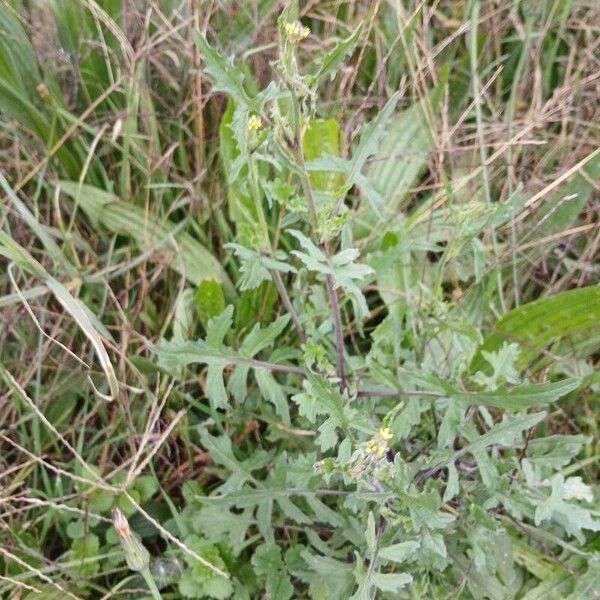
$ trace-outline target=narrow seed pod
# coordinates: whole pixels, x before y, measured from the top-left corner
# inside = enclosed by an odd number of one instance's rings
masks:
[[[137,537],[131,531],[127,520],[122,511],[117,508],[112,509],[113,524],[119,537],[128,567],[134,571],[141,571],[149,567],[150,559],[150,554]]]

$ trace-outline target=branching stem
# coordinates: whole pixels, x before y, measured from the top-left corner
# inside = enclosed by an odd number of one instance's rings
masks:
[[[290,315],[293,323],[301,340],[305,341],[306,337],[301,323],[297,313],[292,303],[280,273],[274,269],[272,273],[277,290],[284,305],[287,311]]]

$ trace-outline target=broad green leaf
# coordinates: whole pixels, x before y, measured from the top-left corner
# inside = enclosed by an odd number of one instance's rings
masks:
[[[586,541],[582,530],[600,531],[600,520],[594,519],[593,513],[587,508],[573,502],[567,502],[571,497],[568,492],[565,480],[562,474],[555,474],[551,480],[551,494],[536,507],[534,520],[537,527],[543,522],[549,520],[559,524],[571,535],[575,536],[581,542]]]
[[[382,140],[380,147],[375,149],[376,153],[363,173],[374,186],[378,194],[384,201],[377,216],[367,210],[356,218],[355,237],[361,239],[371,234],[378,221],[397,218],[399,211],[407,201],[409,193],[428,163],[429,157],[435,146],[430,130],[431,126],[424,114],[428,103],[436,110],[441,97],[440,89],[435,89],[423,100],[390,119],[385,125],[386,133]]]
[[[229,98],[226,109],[219,125],[219,149],[221,161],[228,182],[227,189],[227,196],[228,216],[235,225],[237,239],[244,244],[250,244],[254,236],[253,224],[257,222],[258,217],[248,186],[244,184],[248,176],[248,168],[246,163],[238,167],[238,162],[242,154],[232,128],[234,115],[236,111],[236,106],[234,100]]]
[[[481,572],[474,568],[472,561],[462,554],[457,553],[453,558],[455,572],[457,577],[462,579],[466,575],[467,586],[469,591],[475,600],[507,600],[506,587],[497,578],[486,571]]]
[[[232,305],[229,305],[218,315],[210,319],[207,328],[206,343],[209,348],[216,349],[222,349],[224,346],[224,340],[232,325],[234,309]]]
[[[386,574],[375,572],[370,575],[371,582],[380,590],[386,592],[397,592],[408,585],[413,581],[413,577],[409,574],[403,573],[398,574],[394,573]]]
[[[443,529],[455,521],[455,516],[442,510],[442,505],[440,495],[434,490],[422,493],[417,496],[406,494],[402,497],[409,509],[414,530],[419,531],[426,529]]]
[[[253,526],[254,520],[247,510],[239,514],[232,511],[227,508],[217,504],[211,505],[209,504],[195,511],[195,523],[197,526],[197,531],[210,538],[224,537],[232,548],[234,555],[238,554],[244,546],[244,542],[248,529]]]
[[[563,186],[549,198],[542,203],[536,213],[535,222],[535,234],[526,234],[526,240],[535,238],[566,230],[575,225],[589,201],[594,189],[593,182],[600,178],[600,154],[591,160]],[[551,251],[545,243],[544,248],[546,253]]]
[[[395,93],[390,98],[375,118],[369,123],[363,127],[358,145],[353,151],[350,166],[349,178],[352,182],[355,175],[362,172],[368,159],[378,152],[382,140],[386,136],[389,122],[394,112],[400,97],[399,93]]]
[[[234,396],[239,402],[245,398],[248,372],[250,368],[264,368],[265,364],[252,359],[255,355],[275,341],[289,321],[289,315],[284,315],[262,330],[257,323],[243,341],[238,351],[225,344],[225,337],[231,328],[233,317],[233,306],[229,305],[220,315],[209,319],[206,338],[195,341],[171,341],[161,340],[155,348],[159,364],[167,370],[176,371],[182,367],[196,363],[208,365],[206,388],[207,395],[216,408],[221,408],[227,406],[227,397],[223,376],[224,367],[235,364],[237,368],[231,379],[231,385]],[[282,418],[289,419],[286,400],[273,377],[269,374],[259,375],[261,389],[275,405]],[[294,370],[302,373],[303,369],[296,367],[282,367],[282,370]]]
[[[175,303],[174,310],[174,315],[172,327],[173,329],[173,335],[172,339],[176,341],[183,341],[189,339],[194,327],[194,316],[193,303],[194,295],[193,290],[187,288],[178,297]]]
[[[117,233],[134,239],[140,248],[145,251],[152,249],[153,251],[170,252],[172,256],[168,264],[195,286],[207,279],[216,280],[222,285],[227,296],[231,298],[236,298],[235,289],[229,277],[216,257],[202,246],[198,241],[185,231],[177,231],[177,227],[168,220],[160,220],[149,215],[133,204],[122,201],[115,195],[89,185],[80,185],[76,182],[61,181],[59,186],[83,210],[94,225],[104,227],[112,233]]]
[[[473,380],[490,391],[495,390],[503,383],[507,383],[516,384],[520,382],[519,374],[514,366],[518,358],[519,352],[519,348],[518,344],[505,344],[497,351],[490,352],[483,350],[481,351],[484,358],[492,368],[493,372],[491,376],[487,376],[479,370],[473,377]]]
[[[398,543],[385,547],[379,549],[378,554],[379,558],[397,563],[402,563],[413,557],[421,545],[415,541],[407,541]]]
[[[211,279],[206,279],[201,282],[196,292],[194,302],[198,317],[206,329],[209,319],[218,315],[224,311],[226,306],[225,300],[221,285],[218,281]]]
[[[534,588],[529,590],[522,598],[522,600],[564,600],[568,597],[567,594],[572,591],[574,578],[567,572],[564,569],[556,567],[556,569],[545,578]],[[578,596],[570,600],[582,600],[582,596]]]
[[[352,569],[352,565],[345,562],[339,561],[327,556],[317,556],[312,554],[305,549],[301,554],[302,559],[306,562],[311,570],[301,578],[310,584],[310,591],[312,600],[347,600],[350,596],[353,583]]]
[[[263,282],[272,280],[272,276],[270,271],[277,271],[285,273],[296,272],[296,269],[286,262],[287,256],[284,252],[279,251],[272,256],[265,255],[262,251],[252,250],[236,243],[227,243],[226,247],[232,249],[240,262],[240,271],[242,275],[239,280],[238,284],[241,291],[246,291],[253,290],[259,287]]]
[[[313,161],[325,155],[333,157],[339,157],[341,153],[341,129],[339,123],[336,119],[315,119],[310,121],[309,126],[303,137],[303,149],[306,161]],[[317,171],[313,171],[309,173],[311,183],[314,190],[319,191],[327,191],[332,192],[341,186],[343,182],[339,172]]]
[[[306,167],[309,172],[318,172],[327,171],[345,173],[348,186],[357,185],[361,190],[374,211],[381,216],[384,200],[380,193],[373,187],[371,183],[362,173],[368,159],[377,152],[380,142],[385,135],[387,124],[391,117],[399,100],[399,94],[395,93],[389,100],[373,121],[363,127],[359,142],[353,151],[352,158],[348,161],[332,156],[326,155],[306,163]]]
[[[523,370],[532,362],[536,371],[543,365],[543,352],[548,346],[559,344],[564,341],[564,349],[553,347],[552,354],[571,354],[574,350],[579,357],[588,355],[600,347],[600,287],[589,287],[567,291],[523,305],[508,312],[497,322],[491,334],[486,338],[472,362],[470,368],[472,373],[486,369],[482,351],[496,351],[506,342],[517,342],[520,346],[520,353],[516,364],[518,369]]]

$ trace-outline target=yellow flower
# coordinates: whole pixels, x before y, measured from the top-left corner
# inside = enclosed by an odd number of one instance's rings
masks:
[[[392,439],[393,438],[393,434],[390,428],[388,427],[384,427],[386,428],[382,428],[379,430],[379,434],[384,440],[388,441]]]
[[[248,130],[251,131],[257,131],[262,128],[263,125],[262,120],[258,115],[251,115],[248,120]]]
[[[310,30],[308,27],[302,26],[300,22],[296,21],[297,22],[289,22],[285,23],[284,28],[285,33],[289,39],[292,43],[296,43],[306,38],[310,34]]]
[[[371,439],[367,444],[366,448],[366,452],[370,454],[372,454],[376,453],[378,448],[378,444],[376,440],[375,439]]]
[[[379,441],[375,438],[372,438],[367,444],[365,449],[366,449],[367,454],[375,454],[380,457],[382,457],[387,453],[388,449],[387,443],[384,441]]]

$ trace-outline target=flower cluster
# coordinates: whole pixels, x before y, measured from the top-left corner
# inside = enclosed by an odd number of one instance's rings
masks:
[[[248,130],[252,132],[253,131],[257,131],[261,129],[263,125],[262,120],[258,115],[251,115],[248,120]]]
[[[297,22],[289,22],[285,23],[284,28],[285,33],[288,38],[292,43],[296,43],[306,38],[310,33],[310,28],[303,26],[300,22],[296,21]]]
[[[392,439],[393,435],[390,428],[386,427],[380,429],[377,436],[373,437],[366,445],[366,450],[367,454],[375,455],[382,457],[389,451],[388,441]]]

